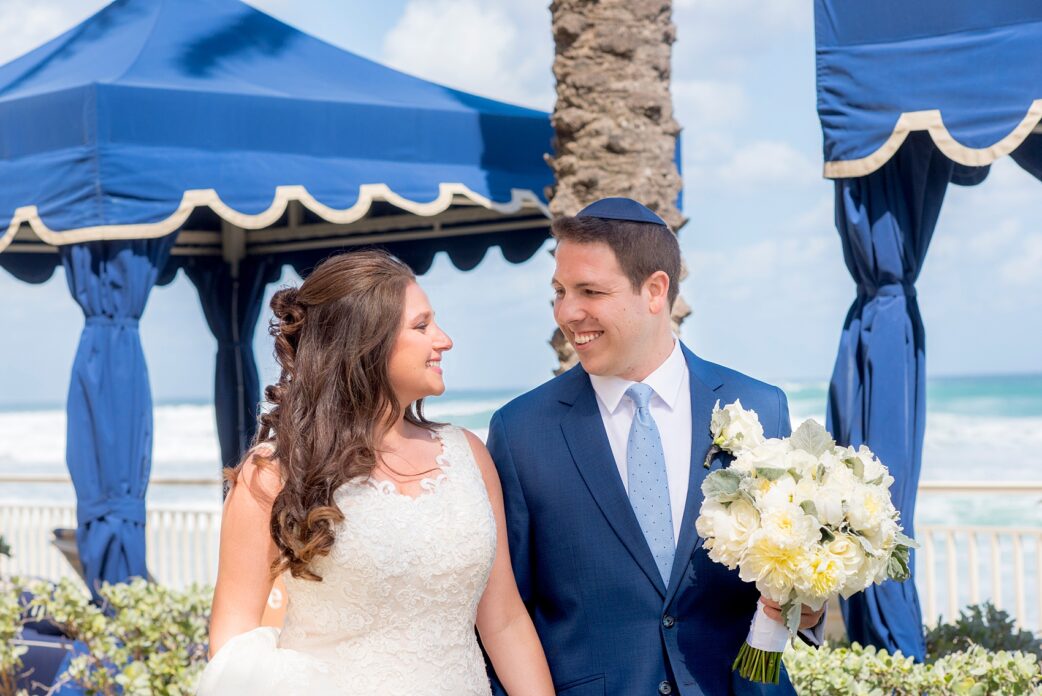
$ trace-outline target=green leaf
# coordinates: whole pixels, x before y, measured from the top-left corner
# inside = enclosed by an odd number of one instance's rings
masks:
[[[817,517],[816,507],[813,501],[808,500],[800,503],[800,507],[803,509],[804,513],[812,516]]]
[[[702,485],[702,491],[705,498],[719,502],[731,502],[738,498],[738,492],[741,479],[741,474],[730,469],[720,469],[708,474]]]
[[[898,545],[916,549],[921,548],[918,542],[912,538],[905,535],[899,532],[896,536],[896,542]]]
[[[816,457],[820,456],[834,447],[835,441],[824,427],[812,419],[806,419],[795,431],[790,438],[791,447],[802,450]]]
[[[851,457],[843,460],[847,467],[851,469],[855,476],[859,479],[863,479],[864,475],[864,464],[858,457]]]
[[[889,577],[895,581],[902,582],[908,579],[911,575],[909,567],[909,563],[910,559],[908,547],[902,546],[896,547],[888,560],[888,565],[887,572]]]
[[[798,633],[800,626],[802,607],[801,603],[797,602],[789,602],[782,606],[783,616],[785,620],[785,624],[791,635],[794,636]]]
[[[783,468],[767,467],[759,467],[754,470],[757,477],[765,479],[769,481],[775,481],[787,474],[787,470]]]

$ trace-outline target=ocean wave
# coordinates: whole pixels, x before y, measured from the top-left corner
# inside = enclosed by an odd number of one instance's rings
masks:
[[[950,413],[931,410],[927,415],[922,477],[926,479],[1036,479],[1042,477],[1042,416],[1011,417]],[[163,405],[154,410],[155,427],[152,474],[166,476],[213,475],[220,457],[212,405]],[[0,472],[11,473],[60,474],[65,472],[65,413],[61,410],[0,412]],[[467,427],[484,439],[492,412],[508,399],[506,395],[448,400],[433,401],[427,411],[430,418]],[[792,401],[791,410],[793,428],[808,417],[824,423],[823,404],[806,401]]]

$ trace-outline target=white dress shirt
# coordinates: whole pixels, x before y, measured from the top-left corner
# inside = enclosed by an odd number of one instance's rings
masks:
[[[642,382],[655,392],[649,403],[649,409],[660,433],[665,459],[675,543],[679,539],[688,490],[691,460],[692,425],[689,372],[679,341],[674,339],[674,349],[663,363]],[[618,377],[590,375],[591,381],[612,452],[624,486],[628,489],[627,450],[629,432],[635,415],[635,406],[631,399],[625,396],[625,392],[635,382]]]

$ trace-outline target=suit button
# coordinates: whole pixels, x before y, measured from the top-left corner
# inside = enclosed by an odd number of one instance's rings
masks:
[[[660,694],[667,695],[672,693],[673,691],[672,685],[667,681],[662,681],[658,687],[658,691]]]
[[[662,619],[662,624],[664,628],[668,629],[674,626],[676,622],[674,617],[670,615],[665,615]]]

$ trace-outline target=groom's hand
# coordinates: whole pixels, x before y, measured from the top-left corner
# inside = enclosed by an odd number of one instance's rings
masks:
[[[801,610],[800,630],[814,628],[819,622],[825,611],[824,605],[817,611],[811,609],[806,605],[802,605]],[[763,612],[770,618],[780,623],[784,623],[781,610],[781,606],[777,603],[762,595],[761,600],[764,606]]]

